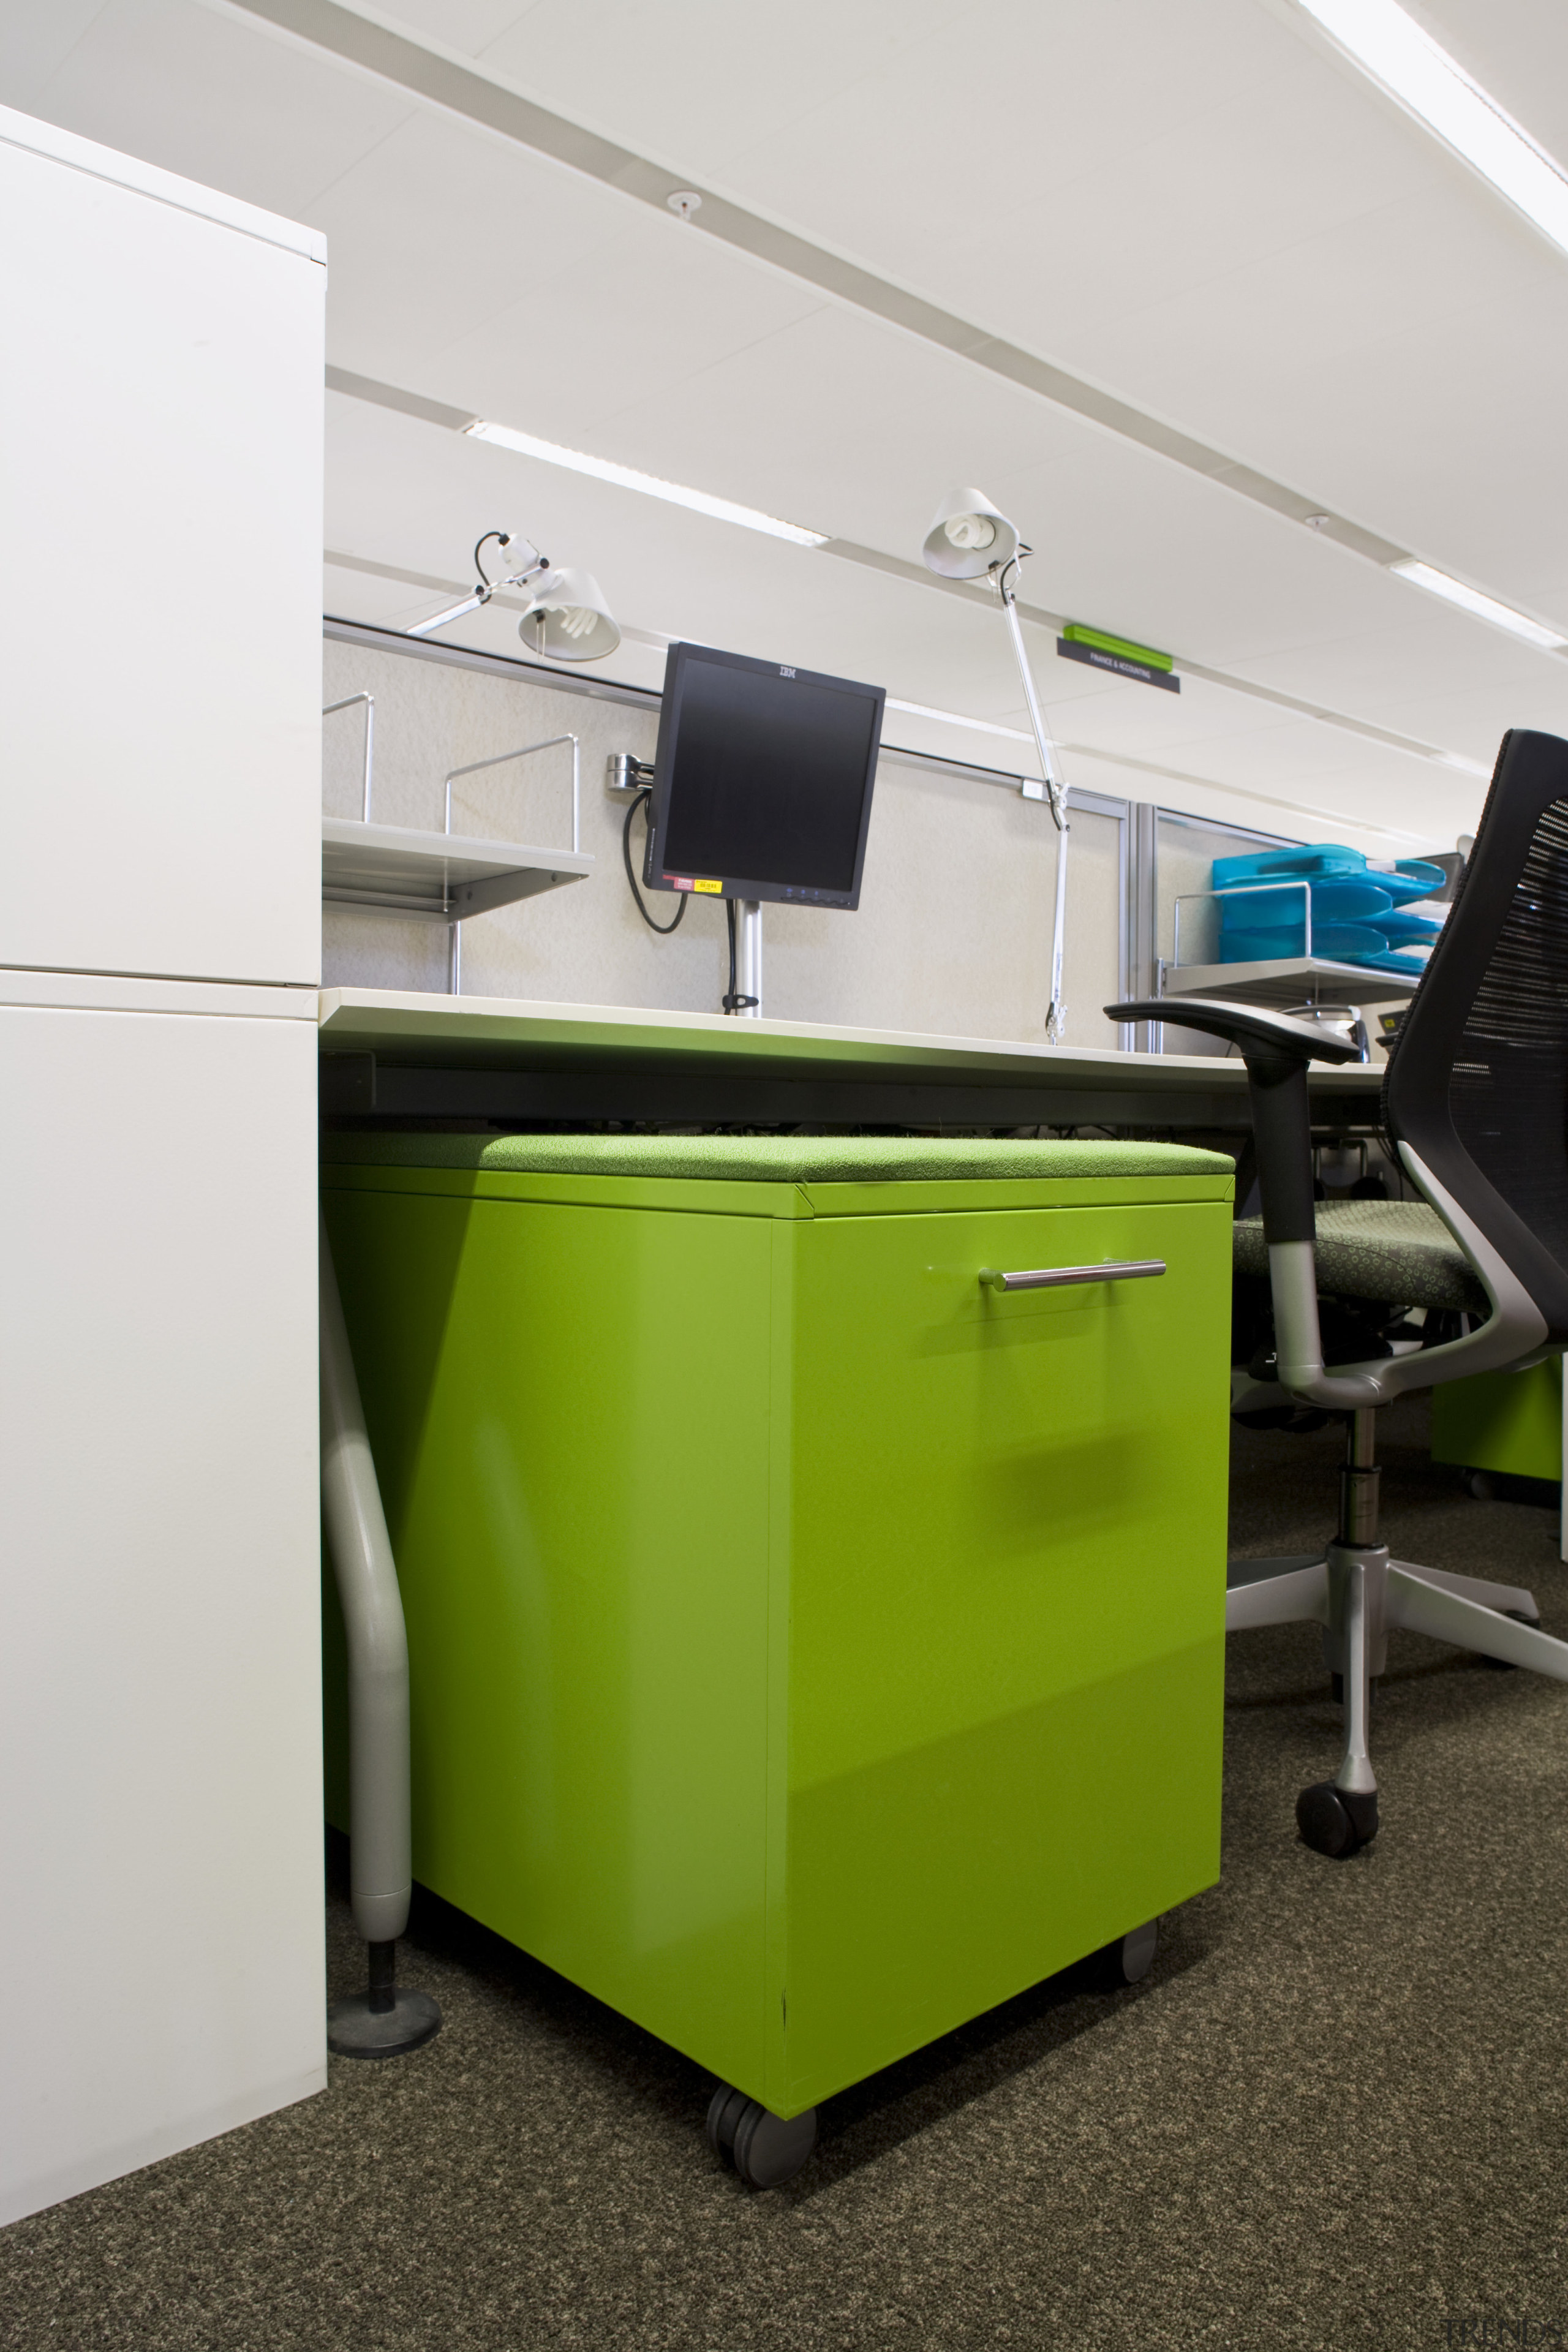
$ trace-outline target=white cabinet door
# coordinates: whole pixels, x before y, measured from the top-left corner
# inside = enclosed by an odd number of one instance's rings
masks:
[[[0,702],[0,966],[310,983],[320,973],[320,605],[325,269],[320,258],[262,234],[268,218],[11,114],[0,116],[0,633],[6,682]],[[75,160],[18,145],[33,129]],[[249,230],[203,214],[203,204],[262,226]]]
[[[324,2084],[314,1164],[314,1024],[312,1020],[0,1007],[0,1090],[7,1127],[0,1181],[0,1874],[8,1926],[0,1952],[0,2223],[310,2094]]]

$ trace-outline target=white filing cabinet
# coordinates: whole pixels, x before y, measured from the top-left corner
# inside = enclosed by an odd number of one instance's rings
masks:
[[[0,963],[37,968],[314,984],[320,967],[320,719],[325,261],[321,236],[0,109],[0,312],[7,357],[0,380],[0,644],[5,645],[5,852],[0,857]]]
[[[319,936],[320,560],[325,249],[316,235],[27,119],[0,110],[0,637],[9,656],[0,712],[0,1083],[7,1135],[0,1178],[0,1876],[8,1924],[0,1956],[0,2222],[308,2095],[324,2083],[321,1864],[313,1099]]]

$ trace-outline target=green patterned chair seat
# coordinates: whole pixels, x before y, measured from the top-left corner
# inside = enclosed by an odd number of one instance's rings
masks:
[[[1423,1202],[1354,1200],[1337,1203],[1319,1202],[1316,1213],[1317,1279],[1320,1292],[1337,1297],[1372,1299],[1399,1306],[1457,1309],[1485,1316],[1489,1310],[1486,1294],[1458,1246],[1434,1210]],[[1234,1228],[1234,1265],[1238,1273],[1267,1276],[1268,1267],[1261,1218],[1237,1221]]]
[[[1158,1142],[1060,1139],[658,1134],[437,1134],[376,1132],[324,1137],[322,1158],[332,1164],[377,1164],[483,1171],[797,1182],[1229,1176],[1231,1159],[1205,1150]]]

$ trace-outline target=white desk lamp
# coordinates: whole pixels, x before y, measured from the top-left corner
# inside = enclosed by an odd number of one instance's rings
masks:
[[[405,634],[421,637],[473,610],[487,604],[498,591],[535,581],[549,571],[549,561],[518,533],[496,529],[482,535],[474,550],[474,567],[479,577],[470,594],[447,605],[414,625]],[[493,541],[505,569],[492,579],[487,572],[482,551]]]
[[[533,596],[519,625],[519,635],[531,650],[561,661],[602,660],[617,648],[621,635],[596,581],[584,571],[553,569],[547,558],[517,532],[498,530],[484,533],[474,548],[474,567],[479,577],[473,592],[414,625],[405,634],[424,637],[473,610],[487,605],[498,591],[526,585]],[[492,577],[487,572],[483,551],[493,541],[504,569]]]
[[[533,651],[564,661],[590,661],[605,657],[618,647],[621,635],[601,590],[593,576],[578,569],[549,572],[536,588],[533,600],[519,625],[520,636]]]
[[[1067,1025],[1062,989],[1068,830],[1067,813],[1068,786],[1058,774],[1055,754],[1044,722],[1016,608],[1016,586],[1022,560],[1032,551],[1011,521],[996,511],[983,491],[970,486],[952,491],[939,508],[921,549],[926,566],[941,577],[963,580],[991,579],[1005,613],[1040,761],[1047,800],[1058,836],[1047,1034],[1051,1044],[1060,1043]]]

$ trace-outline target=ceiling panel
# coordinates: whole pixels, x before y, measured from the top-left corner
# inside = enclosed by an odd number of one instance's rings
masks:
[[[372,80],[327,68],[316,56],[273,37],[247,20],[179,0],[110,0],[27,104],[44,119],[289,217],[307,219],[313,198],[412,110],[408,96]],[[48,0],[21,0],[27,14],[47,13]],[[19,103],[0,85],[5,103]]]
[[[983,375],[963,362],[842,303],[826,302],[780,331],[717,360],[667,389],[646,385],[636,367],[626,372],[625,404],[600,419],[595,446],[627,463],[690,481],[888,551],[916,555],[938,498],[960,478],[991,488],[1001,477],[1054,456],[1065,457],[1096,446],[1090,427],[1018,388]],[[712,247],[697,246],[697,261]]]
[[[1015,516],[1037,549],[1024,592],[1033,601],[1219,667],[1235,668],[1365,715],[1366,695],[1410,694],[1465,661],[1502,685],[1541,664],[1536,656],[1291,523],[1007,385],[974,380],[974,370],[880,323],[832,306],[679,385],[602,421],[595,443],[609,455],[747,499],[833,533],[914,560],[937,497],[952,480],[972,475]],[[1312,684],[1312,647],[1361,646],[1355,698]],[[1253,666],[1284,651],[1298,655],[1289,681]]]
[[[1568,623],[1568,547],[1558,528],[1568,454],[1557,418],[1568,353],[1561,260],[1271,0],[996,1],[962,13],[921,0],[806,0],[788,13],[719,1],[408,0],[382,15],[503,75],[529,96],[864,262],[1435,560]],[[976,478],[1035,541],[1026,594],[1268,687],[1484,760],[1510,722],[1568,726],[1568,666],[1539,657],[1254,503],[605,186],[224,9],[190,0],[14,0],[0,22],[0,99],[327,230],[331,353],[337,364],[770,509],[911,562],[939,492]],[[879,679],[899,698],[1020,726],[1020,691],[995,607],[757,537],[353,400],[329,401],[328,544],[383,565],[460,580],[479,530],[515,523],[597,573],[623,623]],[[1030,628],[1045,698],[1084,781],[1288,831],[1314,830],[1314,807],[1443,839],[1474,820],[1481,782],[1194,677],[1173,698],[1056,660],[1048,634]],[[1499,28],[1471,0],[1434,0],[1512,79],[1501,98],[1560,69],[1561,28],[1533,0],[1512,0]],[[339,610],[396,625],[437,601],[407,584],[334,566],[326,591]],[[1026,746],[903,715],[900,737],[950,755],[1027,764]],[[502,653],[518,650],[515,617],[492,609],[454,633]],[[663,653],[626,639],[615,675],[657,684]]]
[[[1418,712],[1423,726],[1431,726],[1441,740],[1471,758],[1489,773],[1504,735],[1512,728],[1535,729],[1568,738],[1568,669],[1558,664],[1555,676],[1544,663],[1540,674],[1503,694],[1493,688],[1471,688],[1459,671],[1451,688],[1414,698],[1389,697],[1373,713],[1378,723],[1395,730],[1406,730]]]
[[[1114,11],[1034,2],[949,18],[875,55],[820,42],[816,101],[768,128],[773,91],[757,91],[755,24],[704,39],[713,11],[659,11],[663,37],[627,23],[647,13],[609,5],[531,16],[485,53],[543,100],[647,151],[699,163],[737,197],[1139,402],[1383,532],[1516,596],[1556,583],[1542,500],[1527,508],[1512,452],[1542,437],[1544,407],[1568,361],[1568,317],[1553,296],[1560,262],[1468,173],[1310,37],[1254,0],[1217,0],[1175,12],[1153,0],[1124,0]],[[1002,179],[965,169],[974,134],[963,121],[964,93],[978,122],[998,89],[1026,89],[1029,126]],[[1535,316],[1517,372],[1497,367],[1501,314]],[[1460,477],[1468,496],[1437,499],[1433,476]],[[1472,377],[1480,354],[1492,371],[1489,399]],[[711,145],[712,117],[733,134],[722,155]],[[699,148],[693,113],[710,133]]]
[[[1181,115],[1179,92],[1163,126],[1136,153],[1109,152],[1064,189],[1026,173],[1006,205],[953,204],[948,180],[918,169],[938,90],[911,88],[883,119],[868,170],[850,147],[843,108],[826,110],[776,152],[766,146],[733,167],[736,193],[858,253],[880,268],[1435,560],[1517,597],[1549,576],[1557,509],[1568,483],[1568,441],[1552,433],[1549,415],[1568,363],[1568,306],[1561,298],[1566,263],[1424,133],[1253,7],[1240,50],[1279,53],[1245,103]],[[1196,40],[1192,12],[1161,11],[1165,40],[1216,59],[1219,12],[1205,8]],[[1121,96],[1110,50],[1089,73],[1084,121]],[[1089,11],[1109,46],[1121,12]],[[1543,496],[1530,497],[1525,468],[1544,464]],[[1044,11],[1032,41],[1047,48]],[[903,66],[911,84],[925,53]]]
[[[744,257],[692,238],[679,221],[627,206],[612,236],[583,264],[564,262],[526,295],[438,352],[440,395],[546,436],[580,446],[601,417],[625,405],[629,393],[675,386],[734,350],[761,340],[823,305],[817,290]]]
[[[1396,702],[1407,708],[1445,698],[1461,679],[1466,689],[1507,712],[1520,697],[1568,691],[1568,664],[1425,596],[1423,592],[1392,582],[1391,590],[1411,604],[1418,597],[1436,605],[1432,614],[1405,612],[1395,619],[1384,614],[1383,626],[1363,628],[1269,653],[1249,655],[1225,667],[1242,677],[1303,698],[1314,695],[1331,706],[1390,726],[1386,712]]]
[[[476,55],[541,5],[539,0],[395,0],[395,5],[381,7],[379,13],[390,22],[457,51]]]
[[[538,287],[592,268],[594,256],[626,234],[630,209],[625,198],[433,109],[414,111],[311,204],[310,221],[328,236],[331,276],[328,353],[335,365],[440,395],[462,401],[461,370],[434,366],[435,355],[515,310]],[[523,390],[531,390],[540,373],[537,351]]]
[[[1394,302],[1389,331],[1375,350],[1329,352],[1280,373],[1268,359],[1273,297],[1262,307],[1252,357],[1234,321],[1225,326],[1227,289],[1209,289],[1171,335],[1175,352],[1160,390],[1166,404],[1190,414],[1196,378],[1210,366],[1199,330],[1207,323],[1212,345],[1235,349],[1236,362],[1230,385],[1202,405],[1231,444],[1252,415],[1269,414],[1268,458],[1288,479],[1309,484],[1328,508],[1351,514],[1422,557],[1565,625],[1561,600],[1568,584],[1560,516],[1568,490],[1568,442],[1554,427],[1561,384],[1568,369],[1568,280],[1544,271],[1472,304],[1463,315],[1398,324]]]
[[[1425,169],[1420,149],[1360,142],[1342,119],[1352,97],[1254,0],[1207,0],[1197,14],[1149,0],[1121,0],[1114,9],[1058,5],[998,7],[952,19],[943,39],[900,60],[863,107],[834,95],[784,140],[761,141],[732,158],[727,189],[1015,340],[1060,359],[1085,326],[1266,254],[1279,252],[1405,192]],[[1028,130],[1004,156],[965,147],[953,119],[952,92],[966,87],[1027,91]]]
[[[952,24],[948,0],[799,0],[788,7],[717,0],[668,0],[652,8],[642,0],[574,0],[571,7],[535,5],[514,28],[488,44],[481,61],[543,103],[682,172],[712,179],[760,141],[784,133],[820,109],[826,93],[847,93],[850,105],[874,109],[880,79],[891,64]]]
[[[5,92],[2,102],[21,110],[37,110],[41,93],[96,17],[103,12],[107,0],[52,0],[51,5],[12,5],[0,10],[0,88]]]
[[[721,119],[730,135],[713,184],[992,327],[1048,352],[1085,320],[1139,307],[1150,289],[1194,284],[1252,257],[1280,250],[1390,200],[1433,176],[1423,143],[1361,139],[1357,95],[1255,0],[1211,0],[1176,11],[1158,0],[1119,0],[1115,9],[1084,7],[1079,0],[997,0],[983,11],[940,11],[921,37],[890,46],[885,61],[846,61],[842,17],[876,21],[878,9],[792,11],[790,42],[812,84],[811,104],[770,133],[765,126],[780,69],[770,52],[761,73],[755,14],[722,6],[646,11],[629,1],[560,11],[547,34],[535,16],[484,56],[534,97],[645,152],[709,164],[681,142],[697,41],[689,28],[717,16],[730,36],[704,46],[700,115]],[[629,19],[644,27],[634,72],[606,56]],[[1016,110],[1017,127],[1001,152],[994,138],[997,105]]]

